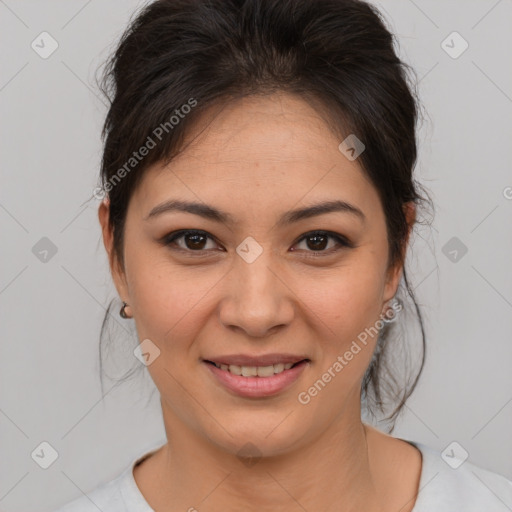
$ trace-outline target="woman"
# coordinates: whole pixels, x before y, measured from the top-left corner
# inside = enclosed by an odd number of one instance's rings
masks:
[[[423,320],[403,270],[408,241],[424,199],[412,174],[416,158],[417,103],[408,83],[405,66],[394,53],[393,38],[372,6],[356,0],[159,0],[145,7],[126,31],[105,74],[105,87],[111,102],[104,129],[105,145],[102,164],[102,188],[106,194],[98,213],[113,278],[122,303],[121,317],[134,319],[140,344],[139,355],[160,392],[167,443],[137,457],[119,477],[64,507],[60,511],[184,511],[267,510],[425,512],[503,510],[512,499],[511,481],[462,461],[456,449],[447,455],[458,461],[450,465],[429,447],[390,436],[362,421],[362,408],[394,420],[418,380],[424,360],[406,378],[391,371],[397,352],[395,337],[407,294],[417,314],[424,344]]]

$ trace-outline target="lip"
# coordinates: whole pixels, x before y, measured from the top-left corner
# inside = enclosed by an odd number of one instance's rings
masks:
[[[253,356],[244,354],[238,354],[215,356],[211,358],[204,358],[204,361],[209,361],[219,364],[243,366],[269,366],[269,365],[282,363],[283,364],[292,363],[294,364],[305,359],[309,360],[308,355],[301,355],[282,353],[271,353],[269,354],[262,354]]]
[[[310,359],[302,358],[304,359],[293,367],[278,374],[268,377],[248,377],[238,376],[233,374],[227,370],[223,370],[211,363],[204,360],[203,363],[211,373],[216,381],[220,383],[228,390],[238,396],[249,398],[261,398],[273,396],[282,392],[294,384],[305,369],[310,363]],[[242,366],[263,366],[264,364],[251,364]]]

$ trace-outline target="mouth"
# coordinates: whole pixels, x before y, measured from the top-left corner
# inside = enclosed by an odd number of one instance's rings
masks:
[[[215,360],[203,359],[203,363],[216,383],[233,395],[246,398],[264,398],[276,395],[283,392],[292,386],[299,378],[303,372],[312,362],[309,358],[286,355],[267,355],[258,357],[236,356],[230,356],[220,357]]]
[[[205,360],[205,362],[216,367],[221,370],[226,371],[236,376],[249,377],[271,377],[282,373],[287,370],[289,370],[305,362],[310,362],[308,358],[302,359],[294,363],[278,363],[262,366],[237,365],[233,364],[218,363],[210,360]]]

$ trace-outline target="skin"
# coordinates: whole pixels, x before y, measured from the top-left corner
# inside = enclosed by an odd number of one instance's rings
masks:
[[[140,340],[150,339],[162,352],[147,368],[160,393],[167,444],[134,469],[135,481],[146,500],[156,512],[196,509],[203,511],[269,511],[279,510],[336,511],[411,511],[421,473],[421,454],[415,447],[361,423],[360,386],[378,337],[370,337],[367,344],[306,406],[296,398],[318,380],[365,328],[373,327],[397,291],[402,266],[389,267],[385,216],[377,192],[356,161],[350,162],[338,149],[339,141],[317,111],[299,97],[281,93],[263,97],[251,97],[231,103],[212,119],[199,123],[186,140],[192,143],[168,165],[150,166],[130,201],[125,228],[124,269],[120,266],[112,248],[112,234],[108,226],[108,199],[100,205],[98,214],[118,296],[130,305]],[[273,352],[304,354],[312,361],[293,385],[276,396],[258,399],[237,397],[218,383],[202,360],[223,354],[259,354]],[[186,212],[167,212],[145,221],[152,208],[169,199],[203,202],[230,214],[237,222],[230,226]],[[365,220],[346,212],[327,213],[280,227],[276,221],[286,211],[340,198],[363,211]],[[183,229],[200,229],[212,236],[197,250],[194,241],[183,237],[168,247],[159,242],[166,234]],[[313,230],[328,230],[348,238],[356,247],[344,247],[330,237],[320,246],[302,236]],[[264,251],[253,263],[247,263],[235,250],[248,235],[254,238]],[[253,466],[244,464],[236,454],[248,441],[257,447],[260,457]],[[416,219],[413,205],[404,205],[410,228]]]

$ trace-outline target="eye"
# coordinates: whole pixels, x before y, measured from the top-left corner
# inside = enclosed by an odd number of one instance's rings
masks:
[[[335,233],[324,231],[315,231],[306,234],[299,239],[299,243],[305,242],[306,250],[307,252],[311,252],[315,254],[319,254],[323,253],[330,254],[340,249],[340,247],[353,247],[350,241],[344,237]],[[338,244],[336,245],[328,247],[328,240],[330,239],[334,240]]]
[[[171,248],[190,253],[196,252],[195,256],[200,256],[204,253],[215,249],[218,245],[213,237],[204,231],[198,230],[180,230],[165,236],[161,241],[165,246],[177,246]],[[304,242],[307,248],[299,249],[318,255],[327,255],[337,251],[344,247],[349,248],[355,247],[350,241],[341,235],[332,232],[324,231],[313,231],[302,236],[294,246]],[[334,240],[336,244],[329,246],[329,239]],[[213,247],[208,247],[208,240],[213,241]],[[297,251],[292,247],[291,251]]]
[[[214,242],[214,239],[206,232],[198,230],[181,230],[168,235],[161,241],[166,245],[177,245],[179,250],[180,249],[184,251],[201,253],[212,249],[212,247],[207,247],[207,243],[208,239]],[[180,241],[183,243],[176,243]]]

